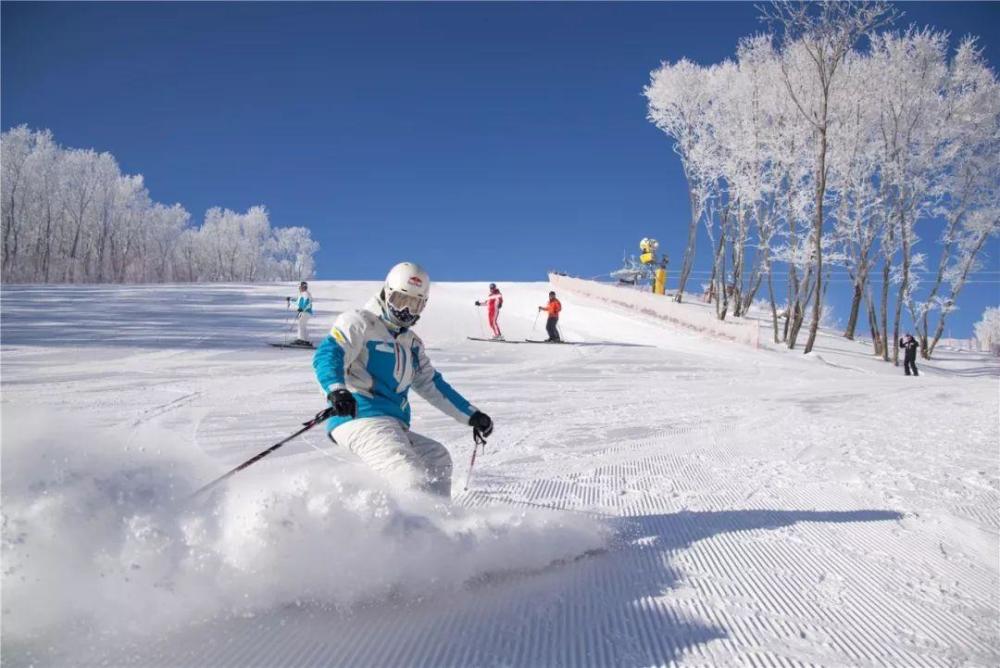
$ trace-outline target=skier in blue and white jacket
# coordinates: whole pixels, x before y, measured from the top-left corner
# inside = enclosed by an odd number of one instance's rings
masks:
[[[348,448],[370,467],[399,488],[420,490],[450,498],[452,459],[446,448],[436,441],[411,431],[408,392],[411,387],[428,402],[484,437],[489,436],[493,428],[492,420],[453,389],[432,366],[422,340],[412,330],[428,301],[430,282],[427,273],[417,265],[405,261],[392,268],[381,291],[361,309],[341,314],[314,355],[313,365],[320,385],[336,414],[328,423],[329,434],[335,442]]]
[[[302,281],[299,286],[299,295],[296,302],[297,312],[296,316],[298,329],[298,338],[293,342],[294,344],[311,346],[308,335],[308,322],[313,314],[313,304],[311,294],[309,291],[307,282]]]

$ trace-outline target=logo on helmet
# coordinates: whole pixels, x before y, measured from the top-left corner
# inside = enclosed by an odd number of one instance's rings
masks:
[[[412,276],[408,278],[408,283],[417,287],[422,287],[423,281],[417,276]]]

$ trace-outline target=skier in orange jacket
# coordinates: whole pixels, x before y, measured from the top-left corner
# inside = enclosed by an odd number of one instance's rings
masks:
[[[548,342],[561,342],[557,326],[559,317],[562,307],[560,301],[557,299],[554,291],[550,291],[548,303],[544,306],[539,306],[537,310],[548,312],[548,317],[546,323],[546,329],[549,335]]]

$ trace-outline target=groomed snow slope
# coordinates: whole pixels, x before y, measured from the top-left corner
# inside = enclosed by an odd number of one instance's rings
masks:
[[[318,433],[310,433],[235,477],[232,484],[195,505],[180,502],[190,490],[288,434],[323,405],[306,352],[266,347],[281,338],[288,286],[5,287],[2,294],[3,654],[4,665],[663,665],[995,665],[1000,659],[998,365],[984,357],[962,354],[928,364],[919,379],[868,358],[864,347],[824,335],[814,357],[709,340],[649,319],[564,295],[563,336],[584,346],[505,345],[468,341],[483,334],[473,303],[482,285],[436,284],[419,330],[448,380],[496,420],[497,429],[464,494],[471,431],[414,399],[415,429],[441,440],[455,456],[456,510],[393,494]],[[506,285],[501,325],[511,340],[543,334],[532,322],[549,286],[539,283]],[[374,283],[316,282],[314,334],[325,330],[339,311],[361,304],[376,288]],[[603,546],[607,553],[538,572],[547,562]]]

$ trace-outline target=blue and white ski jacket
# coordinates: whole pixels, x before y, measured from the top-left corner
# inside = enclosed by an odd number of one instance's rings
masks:
[[[394,417],[409,427],[411,414],[408,392],[411,387],[423,398],[446,414],[465,424],[477,409],[449,385],[430,363],[422,340],[408,328],[393,332],[381,317],[381,307],[374,298],[363,309],[341,314],[313,356],[313,364],[319,384],[325,394],[338,389],[348,389],[357,400],[357,417]],[[328,421],[328,432],[350,420],[350,416],[335,416]]]
[[[305,312],[312,316],[313,313],[311,295],[307,290],[305,293],[300,293],[297,303],[297,310],[301,312]]]

